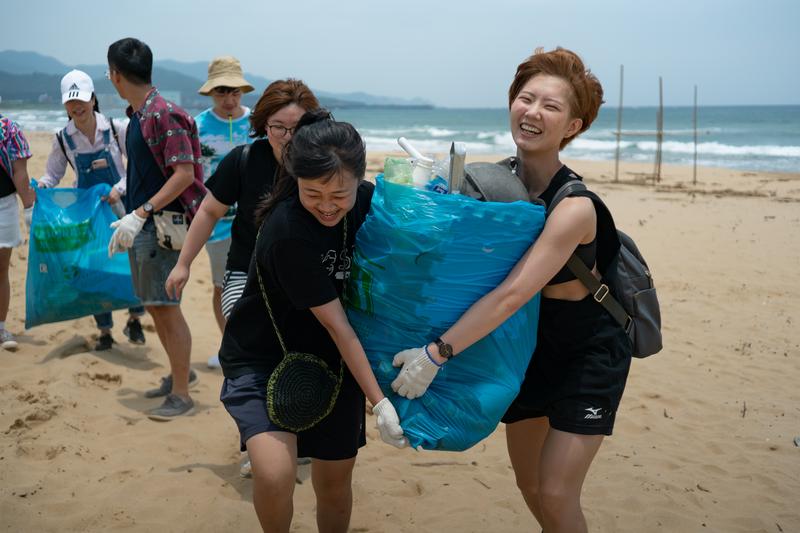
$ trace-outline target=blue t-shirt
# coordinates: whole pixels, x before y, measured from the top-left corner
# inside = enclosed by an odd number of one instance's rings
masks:
[[[124,205],[128,214],[149,200],[163,187],[167,180],[160,170],[150,149],[146,143],[141,131],[138,111],[131,118],[128,125],[126,144],[128,159],[126,178],[126,193],[123,197]],[[179,201],[176,199],[162,209],[183,212],[183,208]],[[148,224],[152,223],[152,218],[148,217]]]
[[[211,107],[195,117],[199,133],[202,156],[200,160],[203,167],[204,181],[207,181],[216,170],[219,162],[237,145],[252,143],[253,139],[249,137],[250,127],[250,109],[244,106],[245,112],[241,117],[233,120],[224,119],[214,113]],[[235,204],[216,225],[209,239],[210,242],[231,238],[231,228],[236,209]]]

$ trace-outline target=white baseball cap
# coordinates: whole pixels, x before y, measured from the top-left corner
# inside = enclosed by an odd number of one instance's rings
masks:
[[[89,75],[82,71],[78,70],[72,70],[63,77],[61,81],[62,103],[65,103],[70,100],[80,100],[85,102],[89,102],[94,92],[94,87],[93,82]]]

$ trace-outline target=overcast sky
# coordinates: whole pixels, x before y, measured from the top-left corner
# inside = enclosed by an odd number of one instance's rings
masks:
[[[657,105],[658,75],[664,77],[665,105],[691,105],[694,84],[698,85],[701,105],[768,104],[800,104],[800,1],[796,0],[496,0],[308,0],[277,1],[139,0],[125,2],[88,0],[73,2],[29,0],[11,3],[3,8],[3,49],[29,50],[52,56],[67,64],[105,63],[107,45],[120,37],[134,36],[148,42],[158,60],[205,61],[218,54],[237,55],[247,71],[270,78],[299,77],[316,89],[340,92],[361,91],[387,96],[420,97],[445,107],[505,107],[507,89],[517,66],[536,46],[570,48],[579,53],[604,84],[608,104],[616,106],[619,96],[619,65],[625,64],[625,105]]]

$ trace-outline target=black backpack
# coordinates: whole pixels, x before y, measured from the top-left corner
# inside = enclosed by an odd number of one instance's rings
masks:
[[[662,348],[660,308],[651,273],[646,262],[632,239],[622,231],[616,230],[620,245],[618,251],[604,269],[602,281],[597,279],[588,267],[574,254],[569,258],[567,265],[571,272],[590,290],[594,299],[604,307],[627,332],[632,342],[634,357],[643,358],[659,352]],[[612,220],[606,206],[598,196],[587,189],[584,183],[576,179],[567,182],[556,192],[547,210],[548,216],[561,200],[577,192],[582,192],[593,200],[596,207],[600,206],[606,216],[602,217],[598,213],[598,228],[601,218]]]
[[[650,270],[634,242],[628,235],[616,229],[610,212],[600,198],[592,192],[575,176],[556,192],[547,210],[548,215],[562,199],[577,192],[581,192],[593,200],[598,216],[598,227],[609,226],[614,228],[613,232],[598,232],[598,265],[603,275],[603,282],[599,281],[580,259],[573,254],[567,262],[568,268],[591,292],[595,300],[605,308],[625,330],[631,338],[634,356],[641,358],[658,353],[662,347],[660,309]],[[470,163],[465,166],[465,177],[460,192],[479,200],[503,202],[528,201],[542,204],[540,199],[529,199],[527,189],[513,170],[514,158],[508,158],[496,163]]]

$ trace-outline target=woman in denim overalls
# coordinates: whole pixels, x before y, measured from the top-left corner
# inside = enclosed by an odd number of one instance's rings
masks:
[[[73,70],[61,79],[62,101],[70,119],[66,127],[56,134],[47,162],[45,174],[38,182],[39,188],[56,187],[66,172],[67,165],[72,167],[77,177],[76,187],[86,189],[103,182],[110,185],[112,190],[105,199],[119,217],[125,214],[119,197],[125,193],[125,169],[122,156],[125,152],[125,124],[115,123],[100,113],[91,78],[85,72]],[[110,332],[113,324],[111,311],[94,315],[100,334],[94,350],[109,350],[114,342]],[[144,314],[144,307],[129,308],[130,315],[124,331],[132,343],[143,344],[145,340],[139,317]]]

